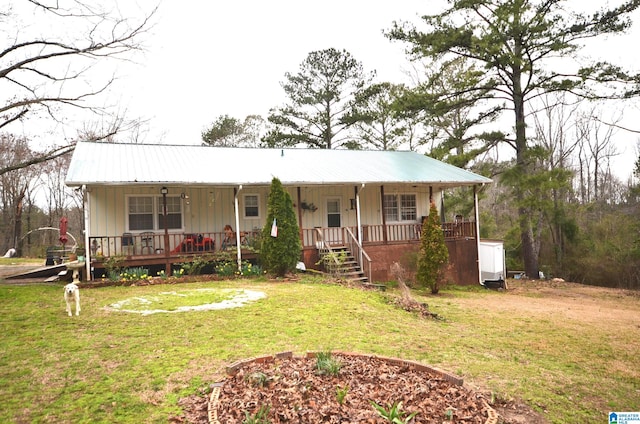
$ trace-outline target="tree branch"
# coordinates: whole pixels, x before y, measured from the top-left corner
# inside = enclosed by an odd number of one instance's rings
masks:
[[[25,168],[37,164],[42,163],[55,158],[66,154],[72,151],[75,147],[75,141],[74,143],[59,147],[53,149],[49,151],[22,162],[12,165],[0,168],[0,175],[3,175],[9,172]]]

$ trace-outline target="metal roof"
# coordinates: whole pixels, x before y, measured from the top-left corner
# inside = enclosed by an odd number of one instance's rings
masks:
[[[491,183],[490,179],[412,151],[363,151],[359,150],[230,148],[188,145],[163,145],[90,142],[77,142],[67,174],[66,184],[70,186],[91,185],[179,184],[202,185],[269,185],[275,176],[285,185],[344,184],[379,183],[426,183],[444,186],[459,186]]]

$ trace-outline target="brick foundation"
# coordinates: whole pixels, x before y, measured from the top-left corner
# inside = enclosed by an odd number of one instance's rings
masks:
[[[364,244],[364,249],[372,261],[372,271],[371,282],[385,282],[394,279],[390,274],[390,267],[395,262],[400,263],[412,278],[415,272],[415,263],[420,245],[417,241],[412,243],[378,244]],[[446,240],[449,253],[449,262],[452,266],[446,277],[448,281],[458,285],[471,285],[479,283],[477,249],[475,239],[464,239]],[[304,265],[310,269],[319,269],[317,263],[319,259],[317,248],[307,248],[303,250]]]

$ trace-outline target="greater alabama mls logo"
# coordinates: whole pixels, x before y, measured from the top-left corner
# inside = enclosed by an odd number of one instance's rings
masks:
[[[609,419],[608,424],[640,424],[640,412],[609,412]]]

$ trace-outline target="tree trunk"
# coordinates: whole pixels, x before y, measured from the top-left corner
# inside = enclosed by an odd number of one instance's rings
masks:
[[[555,260],[556,269],[562,273],[564,266],[564,256],[565,252],[564,235],[563,226],[560,217],[564,220],[564,213],[560,204],[561,203],[560,198],[561,195],[558,190],[554,189],[553,191],[554,217],[552,230],[552,234],[554,245]],[[563,190],[562,198],[566,200],[566,197]]]
[[[523,206],[525,194],[522,187],[517,186],[513,188],[519,205],[518,212],[521,237],[523,261],[525,269],[525,274],[531,278],[539,278],[539,271],[538,256],[533,231],[532,214],[528,207]],[[521,76],[521,68],[517,66],[512,67],[513,83],[513,94],[515,118],[516,169],[521,175],[525,175],[528,171],[528,165],[526,155],[528,148],[526,136],[526,127],[524,107],[524,95],[522,91]]]
[[[531,220],[527,209],[522,207],[518,209],[520,217],[520,223],[521,237],[523,261],[526,275],[531,278],[539,278],[538,260]]]
[[[24,193],[23,191],[16,200],[16,204],[14,212],[14,227],[12,245],[11,247],[17,248],[17,255],[22,257],[22,250],[21,246],[18,246],[20,240],[22,236],[22,219],[23,207]]]

